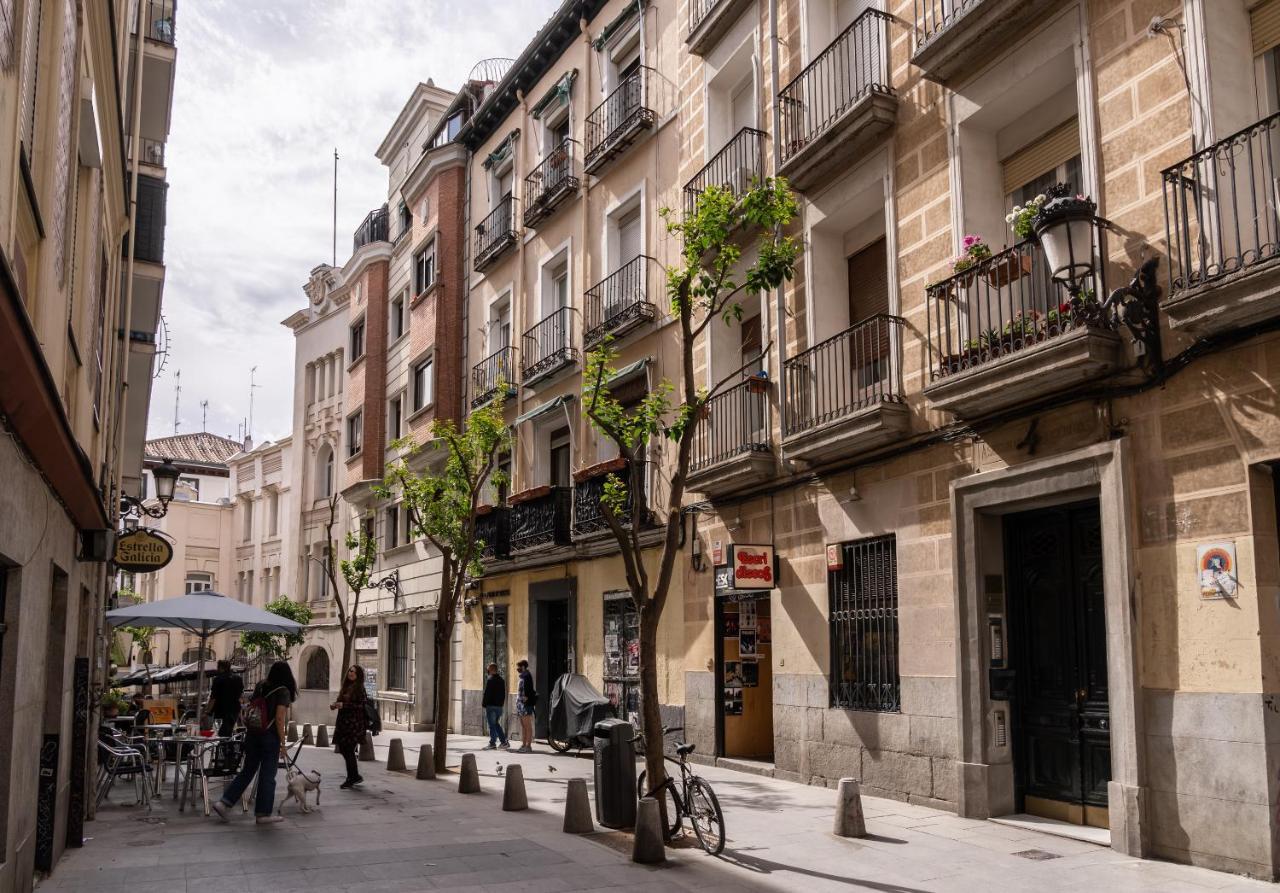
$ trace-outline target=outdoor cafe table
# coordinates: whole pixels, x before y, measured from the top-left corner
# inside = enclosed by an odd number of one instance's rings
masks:
[[[164,765],[168,761],[167,756],[172,751],[174,759],[173,799],[178,799],[179,778],[185,759],[183,751],[210,740],[200,735],[167,735],[156,740],[162,745],[160,767],[162,774]]]

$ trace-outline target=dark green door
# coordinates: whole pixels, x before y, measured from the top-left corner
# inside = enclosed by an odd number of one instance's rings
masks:
[[[1098,502],[1090,502],[1006,516],[1005,533],[1011,654],[1017,682],[1013,713],[1015,770],[1020,807],[1032,811],[1031,804],[1046,800],[1072,809],[1059,813],[1076,821],[1098,824],[1104,819],[1111,771],[1101,528]]]

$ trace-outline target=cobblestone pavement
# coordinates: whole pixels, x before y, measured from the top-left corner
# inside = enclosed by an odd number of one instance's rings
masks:
[[[119,786],[85,831],[90,838],[83,848],[69,852],[38,890],[107,893],[184,893],[304,891],[312,893],[454,890],[461,891],[695,890],[704,893],[745,890],[866,890],[899,893],[922,891],[1061,890],[1151,891],[1270,890],[1272,885],[1188,866],[1125,857],[1107,848],[879,798],[863,798],[870,837],[852,842],[830,834],[835,792],[722,769],[697,767],[713,783],[724,810],[729,839],[722,858],[711,858],[689,843],[671,849],[666,866],[644,867],[629,862],[629,838],[617,831],[574,837],[560,832],[567,778],[591,775],[589,759],[551,754],[542,744],[534,755],[480,751],[483,739],[452,738],[449,764],[457,766],[463,752],[477,752],[483,792],[472,796],[456,794],[456,775],[425,782],[384,768],[387,742],[401,736],[411,771],[426,734],[384,733],[378,740],[376,763],[363,763],[364,789],[341,792],[342,760],[331,751],[305,747],[300,763],[324,774],[321,808],[306,816],[286,805],[284,823],[260,828],[240,812],[225,826],[191,809],[181,815],[171,798],[156,801],[149,813],[131,804],[128,786]],[[519,762],[523,768],[531,807],[528,812],[504,813],[498,767]]]

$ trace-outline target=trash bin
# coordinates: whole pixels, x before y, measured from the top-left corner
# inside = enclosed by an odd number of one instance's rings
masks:
[[[596,723],[593,731],[594,757],[594,775],[596,798],[596,819],[602,826],[618,829],[634,827],[637,808],[636,793],[637,779],[634,737],[635,731],[631,724],[621,719],[609,718]]]

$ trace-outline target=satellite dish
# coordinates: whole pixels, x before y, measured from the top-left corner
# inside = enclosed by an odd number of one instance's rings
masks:
[[[474,65],[468,77],[469,81],[496,83],[502,80],[514,64],[514,60],[509,58],[496,57],[482,60]]]

